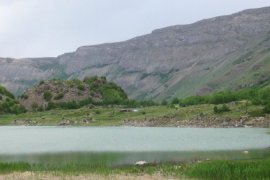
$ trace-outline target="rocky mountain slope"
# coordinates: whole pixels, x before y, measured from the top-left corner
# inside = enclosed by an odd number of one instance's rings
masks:
[[[77,77],[82,79],[86,76],[94,76],[92,75],[104,76],[120,85],[128,94],[131,98],[160,99],[166,99],[174,97],[183,97],[196,94],[205,94],[216,90],[233,89],[250,86],[259,85],[263,86],[269,84],[270,78],[270,7],[255,9],[243,11],[232,15],[224,16],[200,21],[194,24],[173,26],[161,29],[155,30],[150,34],[122,42],[80,47],[74,52],[61,55],[55,58],[16,59],[4,58],[0,59],[0,83],[12,91],[18,93],[23,91],[27,87],[36,83],[42,79],[47,79],[53,77],[68,79]]]
[[[87,77],[82,81],[76,79],[64,81],[64,80],[55,79],[46,81],[42,81],[36,86],[30,88],[19,97],[20,104],[24,106],[28,110],[42,110],[58,108],[71,109],[77,108],[94,103],[95,104],[116,104],[128,100],[127,96],[123,90],[114,83],[107,81],[105,77]]]

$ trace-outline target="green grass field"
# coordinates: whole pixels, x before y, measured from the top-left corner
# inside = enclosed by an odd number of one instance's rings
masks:
[[[126,166],[110,168],[102,165],[98,166],[92,166],[88,164],[81,165],[79,166],[75,164],[63,164],[51,166],[39,164],[17,163],[0,163],[0,174],[6,174],[16,172],[35,172],[56,173],[68,175],[91,173],[102,175],[121,174],[129,174],[136,175],[149,174],[147,175],[161,174],[165,177],[189,178],[194,179],[194,178],[203,179],[270,179],[270,159],[262,159],[260,160],[252,160],[230,161],[214,161],[204,162],[182,163],[153,164],[142,166]]]
[[[238,119],[242,116],[253,116],[254,112],[257,112],[256,116],[262,116],[256,111],[260,111],[263,108],[260,106],[249,105],[246,109],[245,102],[237,102],[233,104],[228,104],[231,110],[231,111],[225,113],[219,114],[214,114],[213,109],[214,105],[197,105],[185,107],[181,107],[175,108],[167,106],[158,106],[138,108],[138,112],[128,111],[130,112],[121,112],[122,107],[118,106],[112,107],[99,107],[89,108],[85,107],[80,109],[68,110],[63,110],[59,109],[41,112],[28,112],[23,114],[15,115],[0,115],[0,125],[31,125],[44,126],[57,125],[64,121],[69,121],[70,125],[79,126],[118,126],[123,125],[124,120],[130,120],[143,121],[148,119],[155,118],[171,117],[176,121],[191,120],[202,116],[205,118],[213,119],[218,118],[225,118]]]

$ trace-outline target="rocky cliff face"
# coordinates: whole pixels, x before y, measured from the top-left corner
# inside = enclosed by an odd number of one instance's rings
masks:
[[[269,80],[270,62],[270,48],[270,7],[248,10],[238,13],[232,15],[203,20],[193,24],[174,26],[156,30],[150,34],[132,39],[124,42],[105,44],[93,46],[86,46],[78,48],[75,52],[64,54],[55,58],[16,59],[0,59],[0,83],[4,85],[10,90],[15,91],[21,90],[41,79],[46,79],[57,76],[63,78],[83,77],[96,75],[101,76],[105,76],[110,80],[112,80],[124,88],[132,98],[149,98],[157,99],[170,98],[174,96],[182,97],[194,94],[204,94],[212,91],[224,89],[239,88],[246,86],[252,86],[258,84],[263,84]]]

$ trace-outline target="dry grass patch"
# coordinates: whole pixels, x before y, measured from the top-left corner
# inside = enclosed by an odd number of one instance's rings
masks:
[[[8,174],[0,175],[0,180],[174,180],[177,178],[170,177],[166,177],[162,175],[158,174],[150,175],[133,175],[127,174],[129,175],[121,174],[114,174],[106,176],[104,175],[91,174],[71,175],[61,174],[47,173],[27,172],[15,172],[17,173],[12,173]]]

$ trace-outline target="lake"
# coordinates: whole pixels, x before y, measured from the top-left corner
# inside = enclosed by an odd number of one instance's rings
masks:
[[[25,127],[17,126],[11,127],[0,127],[0,160],[5,161],[19,161],[42,162],[72,162],[76,161],[80,162],[87,161],[105,161],[110,164],[131,164],[139,160],[146,160],[150,162],[171,161],[181,161],[208,158],[222,159],[231,158],[237,159],[240,158],[262,158],[269,154],[270,140],[269,129],[257,128],[244,128],[240,129],[232,128],[154,128],[120,127]],[[247,154],[242,152],[246,150],[250,152]]]

